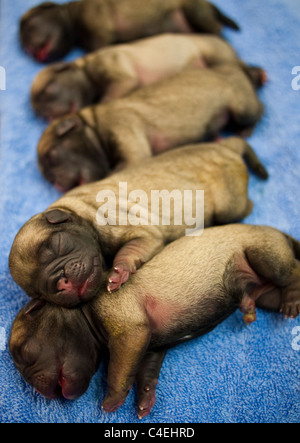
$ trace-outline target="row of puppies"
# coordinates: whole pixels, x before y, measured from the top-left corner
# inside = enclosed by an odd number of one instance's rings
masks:
[[[62,192],[81,184],[99,180],[114,171],[142,161],[153,155],[174,147],[215,138],[221,130],[231,125],[231,129],[241,133],[252,130],[263,114],[263,106],[257,96],[256,89],[265,82],[265,72],[257,67],[249,67],[239,59],[228,43],[216,36],[180,35],[169,34],[143,40],[135,43],[103,49],[88,55],[70,64],[64,63],[55,64],[41,71],[33,83],[31,94],[33,107],[40,116],[57,118],[43,133],[37,148],[40,169],[45,177]],[[85,106],[93,100],[101,100],[100,104]],[[79,112],[69,114],[72,109]],[[114,100],[123,95],[127,97]],[[67,116],[59,116],[67,112]]]
[[[298,267],[299,247],[297,242],[270,228],[247,227],[238,225],[205,230],[202,237],[177,240],[159,253],[166,244],[184,235],[185,226],[99,227],[95,219],[98,189],[114,190],[117,196],[120,181],[128,182],[129,190],[139,189],[142,181],[150,198],[151,189],[186,190],[205,189],[204,226],[240,220],[249,214],[252,207],[247,195],[248,174],[241,157],[262,177],[266,179],[267,174],[249,145],[239,138],[232,138],[220,143],[191,146],[148,160],[151,155],[172,147],[213,137],[231,120],[242,130],[252,129],[261,116],[263,108],[254,90],[265,81],[265,74],[259,68],[248,68],[227,44],[215,38],[203,37],[202,41],[191,36],[165,36],[164,44],[172,48],[181,43],[182,50],[178,65],[163,65],[162,69],[150,69],[140,52],[159,43],[159,38],[148,40],[132,46],[134,55],[124,47],[116,48],[118,63],[111,67],[109,50],[88,56],[70,65],[57,65],[39,76],[32,88],[33,104],[38,113],[50,119],[88,104],[76,97],[87,96],[90,101],[99,100],[99,96],[108,101],[187,68],[210,66],[210,70],[186,71],[158,85],[151,86],[110,104],[95,106],[54,122],[45,132],[39,144],[40,165],[47,178],[63,190],[103,177],[116,168],[134,166],[97,183],[84,186],[67,194],[43,213],[32,218],[17,235],[10,254],[10,266],[13,277],[34,300],[18,315],[12,328],[10,348],[15,361],[24,378],[46,396],[52,397],[61,393],[67,398],[74,398],[83,393],[98,365],[104,346],[109,348],[108,393],[103,403],[104,411],[113,412],[124,402],[131,385],[136,379],[139,393],[139,417],[147,416],[155,401],[155,386],[166,347],[208,331],[240,305],[247,323],[255,320],[255,301],[259,298],[262,307],[283,311],[285,315],[296,316],[299,312],[299,272]],[[47,3],[29,12],[21,22],[21,39],[27,50],[40,61],[62,55],[74,42],[90,49],[117,41],[128,40],[161,32],[186,32],[195,29],[219,34],[222,23],[236,28],[235,24],[207,2],[186,0],[150,1],[137,13],[134,0],[121,2],[97,0],[87,0],[59,6]],[[70,102],[71,95],[65,87],[59,94],[61,77],[64,86],[72,77],[82,91]],[[120,291],[117,301],[105,291],[105,281],[110,292],[119,288],[141,265],[150,260]],[[108,74],[94,69],[98,57],[107,58]],[[62,328],[68,335],[69,352],[64,352],[60,332]],[[62,97],[63,106],[50,107],[49,103],[56,94]],[[57,338],[49,339],[48,325],[56,325]],[[211,272],[212,257],[219,248],[221,256],[215,260],[215,271]],[[183,261],[182,274],[174,265],[179,256]],[[203,278],[195,277],[195,263],[199,263]],[[170,281],[175,285],[174,298],[169,295]],[[196,306],[195,317],[191,315],[190,305]],[[287,270],[278,278],[278,267]],[[160,284],[153,291],[153,281]],[[146,294],[140,299],[133,294]]]
[[[221,224],[239,220],[248,215],[252,207],[247,191],[248,176],[243,157],[256,173],[264,178],[268,175],[251,148],[243,139],[232,137],[221,142],[189,146],[162,154],[149,160],[143,165],[126,169],[101,181],[76,188],[68,192],[44,212],[35,216],[25,224],[16,237],[10,255],[10,267],[13,278],[33,299],[18,315],[12,327],[10,342],[10,349],[17,366],[25,379],[44,395],[51,398],[61,394],[68,398],[76,398],[86,390],[103,354],[109,348],[108,392],[103,402],[103,409],[108,412],[114,411],[123,404],[133,381],[137,382],[139,402],[138,416],[142,418],[149,413],[155,402],[155,389],[159,372],[166,350],[170,346],[209,331],[238,307],[242,308],[246,324],[255,320],[255,302],[261,307],[283,312],[287,316],[296,317],[300,311],[300,269],[299,265],[300,247],[297,241],[271,228],[240,225],[206,228],[212,224]],[[99,226],[95,217],[99,189],[113,191],[118,198],[119,182],[128,182],[128,192],[138,189],[141,183],[148,196],[149,206],[142,208],[151,212],[151,190],[165,189],[171,192],[175,185],[181,191],[203,189],[205,193],[204,232],[200,237],[184,237],[186,226],[175,226],[173,217],[169,226]],[[117,198],[121,207],[117,207],[117,213],[129,213],[130,209],[125,203]],[[67,338],[61,341],[61,329],[67,332]],[[114,293],[131,275],[127,284]],[[66,339],[68,343],[68,352],[63,350]],[[193,208],[197,204],[194,191]],[[113,258],[113,270],[109,271],[111,264]],[[145,264],[135,273],[141,263]]]

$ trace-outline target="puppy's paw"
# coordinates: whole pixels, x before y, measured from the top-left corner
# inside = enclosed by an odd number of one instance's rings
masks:
[[[254,300],[247,295],[245,295],[242,300],[240,305],[240,309],[243,314],[244,314],[243,318],[246,325],[248,325],[256,321],[256,308]]]
[[[101,407],[104,412],[107,413],[112,413],[114,412],[125,403],[125,400],[114,401],[111,397],[107,396],[104,400]]]
[[[288,317],[292,318],[296,318],[300,313],[300,301],[287,301],[283,303],[280,308],[280,312],[284,314],[285,318],[289,318]]]
[[[113,266],[115,267],[113,269],[109,274],[108,277],[107,289],[109,292],[113,292],[118,290],[121,286],[123,284],[129,279],[130,275],[130,274],[135,273],[136,269],[132,270],[128,264],[124,263]]]
[[[138,394],[138,417],[139,419],[143,419],[145,417],[150,414],[151,410],[155,404],[156,400],[156,387],[158,383],[158,379],[155,379],[150,382],[152,383],[148,383],[144,386],[143,390],[140,390]]]

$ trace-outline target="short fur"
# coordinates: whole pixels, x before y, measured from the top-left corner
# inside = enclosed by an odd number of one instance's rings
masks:
[[[185,33],[193,31],[220,34],[223,26],[228,26],[237,30],[238,26],[230,19],[225,16],[214,6],[204,0],[149,0],[141,6],[140,0],[83,0],[74,1],[60,5],[50,2],[46,2],[29,10],[20,20],[20,40],[25,50],[40,62],[49,61],[61,58],[75,46],[79,46],[90,51],[115,43],[129,41],[166,32],[176,32]]]
[[[37,148],[40,168],[45,177],[59,189],[64,191],[81,184],[98,180],[106,176],[112,171],[142,162],[153,155],[184,144],[210,140],[218,136],[220,130],[226,127],[230,122],[237,126],[238,131],[252,130],[263,114],[263,106],[258,97],[253,84],[240,65],[222,64],[211,69],[199,70],[194,69],[185,71],[161,82],[141,89],[124,98],[105,104],[84,108],[81,112],[63,117],[55,121],[44,131]]]
[[[243,139],[232,137],[217,143],[211,143],[185,147],[165,153],[158,157],[149,160],[143,165],[124,170],[104,180],[77,188],[66,194],[42,213],[35,216],[25,224],[16,237],[12,247],[9,260],[11,273],[16,282],[32,297],[41,298],[66,306],[73,306],[92,297],[98,291],[102,281],[102,266],[111,266],[111,260],[114,269],[109,274],[108,288],[113,291],[128,279],[130,275],[162,249],[164,245],[185,234],[186,229],[190,227],[182,216],[182,224],[174,225],[174,211],[171,210],[170,224],[164,225],[160,219],[158,225],[151,224],[151,191],[178,190],[183,194],[185,190],[192,191],[193,208],[195,208],[196,190],[204,190],[205,195],[204,216],[204,226],[215,224],[224,224],[242,219],[251,212],[252,204],[247,197],[248,173],[243,158],[252,169],[263,178],[267,178],[267,173],[252,149]],[[148,203],[139,203],[148,213],[147,225],[141,224],[137,226],[119,224],[118,214],[123,212],[119,206],[119,185],[122,181],[127,183],[127,192],[141,189],[146,192]],[[96,215],[100,205],[97,201],[98,191],[108,191],[117,197],[116,226],[107,224],[102,226],[97,223]],[[125,214],[128,214],[132,206],[122,200],[120,204]]]
[[[107,102],[126,95],[136,89],[159,81],[190,67],[195,67],[199,68],[210,67],[223,62],[239,62],[238,56],[226,41],[217,36],[202,35],[164,34],[126,44],[117,45],[101,49],[79,58],[72,62],[60,62],[52,64],[39,72],[33,82],[31,90],[31,101],[36,114],[50,121],[69,113],[77,112],[82,108],[97,102]]]
[[[90,370],[81,390],[77,381],[85,371],[81,367],[73,384],[69,382],[67,371],[64,385],[59,377],[59,371],[55,372],[55,383],[45,383],[44,393],[61,392],[57,385],[57,379],[63,387],[62,393],[73,398],[84,390],[96,367],[93,356],[102,354],[105,347],[109,348],[108,391],[102,406],[106,412],[113,412],[124,403],[129,390],[135,380],[139,381],[139,416],[144,417],[149,413],[155,401],[155,389],[162,361],[167,348],[206,333],[212,329],[239,307],[243,311],[246,324],[255,320],[255,306],[282,312],[285,316],[296,317],[300,312],[300,242],[271,227],[236,224],[205,229],[202,235],[197,237],[183,237],[167,246],[149,262],[145,264],[117,294],[109,294],[103,287],[92,301],[70,311],[47,304],[38,307],[38,317],[26,316],[23,309],[12,326],[10,349],[17,366],[27,381],[40,389],[39,379],[45,380],[45,374],[53,362],[52,352],[48,352],[47,366],[38,351],[42,342],[44,351],[52,350],[52,341],[58,336],[58,345],[54,347],[61,360],[68,362],[69,369],[77,365],[77,359],[73,360],[64,349],[73,349],[68,345],[59,353],[62,330],[73,331],[73,337],[66,335],[64,344],[76,343],[78,350],[77,354]],[[53,325],[49,324],[49,314],[53,315]],[[89,345],[85,348],[81,345],[86,339]],[[86,356],[86,348],[90,350],[91,357]],[[47,331],[51,326],[51,334]]]

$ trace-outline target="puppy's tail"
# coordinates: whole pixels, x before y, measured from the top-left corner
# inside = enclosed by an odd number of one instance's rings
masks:
[[[251,146],[243,139],[239,137],[230,137],[224,140],[225,143],[228,148],[240,154],[243,158],[246,164],[249,168],[251,170],[262,179],[266,180],[269,176],[267,171],[257,156],[255,152]]]
[[[241,30],[240,29],[239,25],[233,20],[230,18],[224,15],[214,4],[211,5],[214,11],[215,15],[215,16],[219,22],[228,27],[237,31]]]
[[[265,180],[269,177],[267,170],[265,168],[257,156],[255,152],[251,146],[245,141],[244,140],[244,145],[245,147],[243,155],[242,155],[245,162],[250,169],[257,175],[261,178]]]

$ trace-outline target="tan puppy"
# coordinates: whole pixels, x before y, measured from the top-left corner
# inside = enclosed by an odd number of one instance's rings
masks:
[[[219,34],[224,24],[236,30],[238,26],[230,19],[225,16],[214,6],[204,0],[149,0],[141,6],[140,0],[84,0],[65,3],[60,5],[50,2],[46,2],[29,10],[22,18],[20,22],[20,35],[21,43],[27,52],[41,62],[62,58],[73,46],[79,46],[89,51],[114,43],[129,41],[166,32],[181,32],[185,33],[196,31]]]
[[[251,212],[252,204],[247,198],[248,172],[242,157],[262,178],[268,175],[251,148],[243,139],[232,137],[221,142],[191,146],[171,151],[149,160],[142,166],[127,169],[104,180],[74,189],[50,206],[46,211],[35,216],[25,224],[16,237],[11,250],[9,262],[13,278],[31,297],[44,299],[68,307],[89,299],[98,292],[103,280],[103,267],[112,265],[114,269],[109,274],[108,288],[112,291],[117,289],[144,263],[151,259],[167,243],[185,234],[198,235],[202,226],[227,223],[240,220]],[[204,211],[201,204],[201,189],[205,197]]]
[[[221,129],[231,123],[238,127],[238,130],[252,129],[261,117],[263,112],[263,105],[259,100],[254,87],[248,76],[239,65],[229,64],[222,64],[210,69],[185,71],[161,82],[141,89],[124,98],[105,104],[85,108],[77,114],[68,115],[53,122],[44,132],[37,147],[40,168],[45,177],[60,190],[64,191],[78,185],[101,179],[113,170],[142,162],[148,157],[174,147],[215,138]]]
[[[18,315],[13,325],[10,340],[10,349],[17,366],[25,379],[44,395],[52,397],[62,394],[67,398],[75,398],[84,392],[106,347],[109,349],[108,392],[102,406],[106,412],[114,411],[123,404],[134,379],[138,381],[139,407],[138,414],[140,418],[145,417],[150,411],[155,402],[155,390],[162,361],[167,348],[208,332],[239,307],[244,314],[246,324],[255,320],[255,304],[264,308],[282,312],[287,316],[296,317],[300,312],[300,243],[275,229],[268,227],[235,224],[205,229],[200,237],[184,237],[172,243],[142,267],[138,273],[116,294],[110,294],[103,288],[93,300],[76,309],[65,309],[40,301],[31,301]]]
[[[106,102],[125,95],[140,87],[155,83],[179,72],[188,67],[209,67],[222,62],[239,62],[237,55],[228,43],[219,37],[210,35],[163,34],[158,36],[137,41],[130,44],[123,44],[101,49],[69,63],[55,63],[39,72],[34,80],[31,90],[31,100],[33,108],[37,114],[49,120],[71,113],[77,112],[82,108],[96,102]]]
[[[122,288],[122,292],[115,294],[104,293],[83,308],[96,332],[109,347],[110,359],[108,373],[108,393],[103,403],[104,411],[112,412],[122,405],[132,384],[141,358],[149,347],[159,348],[201,335],[214,327],[239,306],[245,314],[246,323],[255,320],[255,302],[262,307],[277,311],[281,310],[286,316],[296,317],[300,312],[300,243],[272,228],[246,225],[229,225],[206,229],[200,237],[184,237],[169,245],[148,263]]]

